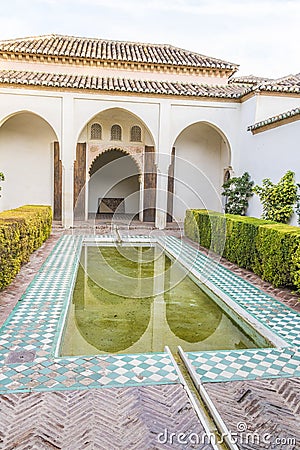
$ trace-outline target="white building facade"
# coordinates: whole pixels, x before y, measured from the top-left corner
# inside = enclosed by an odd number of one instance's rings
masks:
[[[119,213],[148,222],[154,222],[162,230],[170,220],[183,221],[186,208],[205,208],[222,211],[222,185],[228,173],[238,176],[247,170],[256,183],[269,176],[275,182],[288,170],[293,170],[300,183],[299,126],[300,74],[273,80],[250,77],[237,78],[233,76],[239,67],[235,64],[165,45],[132,43],[49,35],[0,42],[0,170],[5,176],[0,204],[0,211],[26,204],[49,204],[53,207],[55,220],[61,220],[64,227],[72,227],[75,220],[92,218],[105,213]],[[255,197],[250,203],[249,215],[260,216],[262,208]]]

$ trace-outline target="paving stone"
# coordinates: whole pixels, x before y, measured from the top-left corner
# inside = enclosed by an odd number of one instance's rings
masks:
[[[240,450],[258,450],[265,449],[288,450],[296,450],[300,448],[300,378],[280,379],[238,381],[222,383],[207,383],[205,388],[229,430],[234,433]]]
[[[35,448],[40,449],[82,450],[83,448],[108,450],[109,449],[128,450],[155,449],[159,450],[178,449],[185,449],[212,450],[212,446],[208,444],[201,444],[201,439],[205,442],[205,432],[182,386],[177,384],[145,387],[114,388],[102,390],[94,389],[79,391],[17,393],[0,396],[0,448],[6,450],[17,449],[22,450]],[[179,433],[184,433],[187,444],[180,443],[180,438]],[[199,444],[194,444],[196,435],[199,439]],[[190,440],[190,436],[195,438]]]

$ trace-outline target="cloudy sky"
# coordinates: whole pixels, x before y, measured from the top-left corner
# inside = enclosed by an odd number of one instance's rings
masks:
[[[300,0],[0,0],[0,39],[55,33],[108,39],[158,43],[166,43],[240,64],[239,74],[251,74],[273,77],[278,77],[292,73],[300,73],[299,44]]]

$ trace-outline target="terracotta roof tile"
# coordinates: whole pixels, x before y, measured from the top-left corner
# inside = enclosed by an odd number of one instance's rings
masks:
[[[282,86],[290,86],[288,87],[295,86],[300,86],[300,73],[298,74],[294,74],[296,75],[291,74],[275,80],[273,80],[273,84],[279,85]]]
[[[102,77],[86,75],[71,75],[50,73],[8,70],[2,70],[0,73],[0,83],[7,84],[41,86],[63,88],[87,89],[117,92],[125,92],[145,94],[180,95],[195,97],[230,98],[240,98],[252,92],[283,92],[287,93],[300,94],[300,75],[294,75],[278,80],[270,81],[259,84],[230,83],[225,85],[210,85],[191,82],[172,82],[152,80],[137,80],[122,78]]]
[[[123,78],[100,77],[83,75],[70,75],[33,72],[9,70],[2,70],[0,73],[0,83],[5,84],[41,86],[64,88],[103,90],[115,92],[143,93],[169,95],[179,95],[194,97],[231,98],[231,99],[240,98],[247,90],[245,87],[236,85],[210,85],[182,82],[172,82],[148,80],[135,80]]]
[[[244,76],[240,75],[242,76],[231,77],[228,81],[231,85],[233,83],[244,84],[255,85],[263,83],[270,81],[273,81],[273,79],[271,79],[264,77],[259,77],[251,74],[251,75]]]
[[[248,126],[247,130],[250,131],[254,131],[265,126],[279,122],[286,119],[300,115],[300,107],[285,112],[256,123],[250,126]]]
[[[236,71],[239,65],[222,60],[210,57],[169,45],[159,44],[149,44],[134,42],[127,42],[90,38],[83,38],[68,36],[56,35],[49,35],[23,38],[0,41],[0,52],[5,53],[16,53],[60,56],[65,57],[102,60],[106,60],[130,62],[139,62],[179,66],[185,66],[199,68],[208,68],[225,69],[231,71]]]
[[[273,79],[258,77],[252,75],[237,77],[232,77],[229,81],[230,84],[238,84],[249,85],[253,91],[266,91],[279,92],[300,93],[300,73],[295,75],[292,74],[278,79]]]

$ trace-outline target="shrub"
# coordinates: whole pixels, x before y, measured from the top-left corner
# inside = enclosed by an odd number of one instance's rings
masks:
[[[0,173],[0,181],[4,181],[5,179],[4,175],[1,171]],[[0,185],[0,192],[2,188]],[[0,196],[1,198],[1,194]]]
[[[297,215],[297,222],[299,226],[300,224],[300,194],[298,193],[297,192],[296,207],[295,211]],[[300,184],[299,183],[295,184],[297,185],[297,190],[298,192],[300,188]]]
[[[234,177],[225,182],[222,186],[224,190],[221,194],[226,197],[225,213],[240,215],[245,215],[248,207],[248,199],[254,195],[252,190],[254,183],[253,181],[250,181],[250,177],[249,173],[245,172],[241,177]]]
[[[2,289],[10,283],[20,270],[22,264],[28,261],[31,253],[42,245],[42,244],[50,235],[52,223],[52,212],[50,206],[24,206],[19,208],[0,213],[0,289]]]
[[[285,286],[296,287],[300,293],[300,228],[260,219],[249,217],[216,213],[205,210],[188,210],[186,214],[185,227],[185,235],[217,253],[241,267],[251,270],[265,280],[270,282],[275,286]],[[200,230],[195,231],[196,223]],[[205,238],[210,235],[210,239]],[[218,251],[223,247],[223,251]]]
[[[267,178],[262,181],[262,186],[256,186],[252,189],[259,195],[263,208],[263,218],[281,223],[287,223],[293,213],[293,206],[297,200],[297,188],[294,177],[295,175],[293,171],[288,171],[280,180],[277,184],[273,184],[270,179]]]

